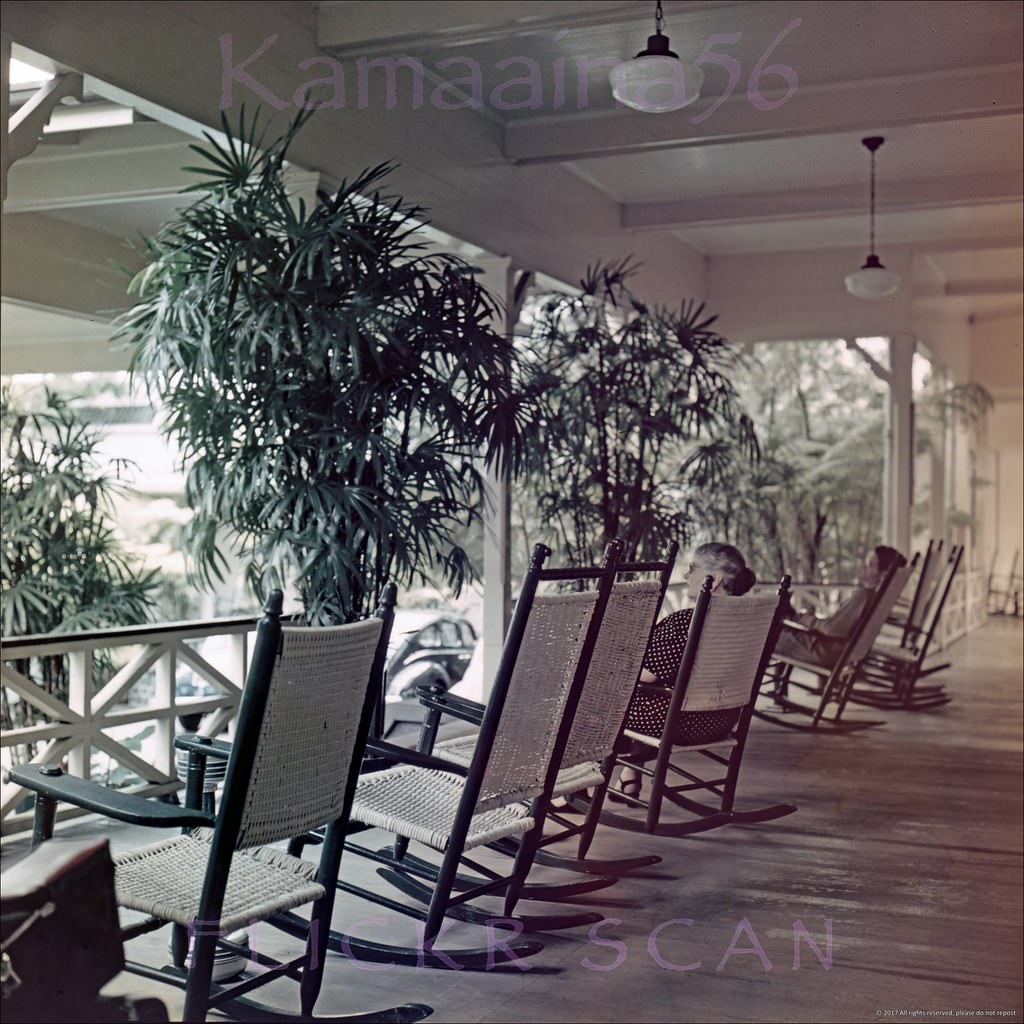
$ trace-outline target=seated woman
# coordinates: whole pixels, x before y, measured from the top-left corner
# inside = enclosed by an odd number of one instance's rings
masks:
[[[881,545],[874,548],[866,557],[857,589],[833,614],[827,617],[817,617],[812,611],[786,616],[798,624],[796,628],[784,625],[775,649],[776,653],[793,659],[831,668],[836,662],[853,630],[857,625],[868,603],[875,595],[878,586],[894,563],[900,568],[907,563],[900,552],[891,547]]]
[[[654,628],[644,658],[640,679],[627,712],[626,729],[660,739],[666,721],[672,690],[681,661],[693,612],[693,608],[685,608],[662,619]],[[746,565],[744,558],[736,547],[724,543],[712,542],[700,546],[694,552],[685,577],[689,597],[695,601],[707,575],[713,578],[712,591],[734,596],[745,594],[756,582],[756,576]],[[722,711],[683,712],[680,717],[675,742],[713,742],[728,736],[739,716],[739,708]],[[652,748],[639,742],[626,740],[628,746],[619,752],[638,764],[657,756]],[[620,785],[624,793],[637,797],[641,788],[641,777],[638,771],[627,767],[621,772]],[[621,797],[611,793],[610,799],[621,801]]]

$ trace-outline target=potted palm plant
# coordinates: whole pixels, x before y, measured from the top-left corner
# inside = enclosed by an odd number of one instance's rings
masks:
[[[714,328],[716,317],[706,313],[703,303],[687,301],[678,310],[647,305],[631,292],[628,281],[637,268],[625,260],[590,267],[577,290],[543,295],[528,312],[528,335],[523,344],[522,363],[527,389],[538,409],[539,443],[531,448],[526,493],[528,506],[548,532],[548,540],[578,565],[593,561],[611,538],[623,540],[628,555],[655,556],[670,539],[688,541],[692,528],[690,497],[699,489],[719,486],[736,458],[752,460],[759,451],[751,419],[741,409],[732,378],[740,354]]]
[[[286,156],[304,115],[272,141],[243,113],[236,132],[224,121],[225,140],[198,145],[197,198],[147,242],[149,262],[132,283],[140,301],[119,320],[118,335],[133,347],[133,367],[144,374],[166,409],[165,429],[178,444],[187,468],[186,492],[194,513],[186,541],[198,575],[206,580],[224,573],[226,542],[246,559],[253,588],[265,590],[273,579],[295,583],[310,622],[344,622],[367,614],[387,577],[405,583],[443,576],[456,591],[473,570],[459,538],[481,508],[482,458],[518,465],[519,411],[509,374],[515,355],[507,339],[493,330],[499,307],[455,255],[429,251],[417,232],[424,211],[379,191],[390,167],[368,169],[309,206],[289,193]]]

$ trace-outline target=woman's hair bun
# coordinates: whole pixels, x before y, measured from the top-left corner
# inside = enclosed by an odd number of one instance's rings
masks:
[[[744,567],[736,576],[732,582],[729,592],[734,596],[739,596],[745,594],[755,585],[757,581],[755,573],[748,567]]]

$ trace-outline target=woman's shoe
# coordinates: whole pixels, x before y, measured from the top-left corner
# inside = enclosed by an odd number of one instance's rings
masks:
[[[572,805],[571,801],[574,797],[578,797],[589,800],[589,790],[580,790],[568,794],[564,797],[558,797],[553,800],[550,805],[552,810],[566,814],[583,813]]]
[[[623,795],[613,791],[609,790],[607,796],[610,801],[616,803],[628,804],[635,806],[625,797],[639,798],[642,788],[642,779],[638,777],[625,780],[620,783],[620,788]]]

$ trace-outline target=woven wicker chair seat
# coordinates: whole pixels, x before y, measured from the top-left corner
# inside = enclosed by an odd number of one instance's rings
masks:
[[[581,763],[559,770],[552,792],[556,796],[601,783],[604,779],[597,761]],[[475,748],[476,738],[473,734],[442,741],[436,745],[435,752],[445,760],[468,767],[471,761]]]
[[[604,776],[600,769],[600,765],[597,761],[581,763],[568,768],[561,769],[558,774],[552,790],[552,796],[559,796],[579,790],[599,785],[604,782]]]
[[[208,838],[202,834],[186,834],[115,856],[117,900],[121,905],[146,914],[187,926],[196,919],[211,848]],[[276,912],[291,909],[321,898],[326,890],[314,880],[317,865],[274,849],[258,847],[235,854],[225,892],[223,912],[218,927],[223,932],[231,931]]]
[[[445,772],[409,766],[401,766],[362,776],[357,787],[351,814],[352,819],[422,842],[441,852],[447,849],[451,830],[463,791],[463,779]],[[508,837],[525,834],[533,827],[534,821],[528,814],[528,806],[522,803],[513,803],[484,811],[473,816],[465,844],[467,849]]]

